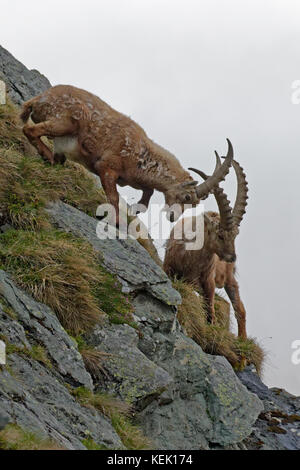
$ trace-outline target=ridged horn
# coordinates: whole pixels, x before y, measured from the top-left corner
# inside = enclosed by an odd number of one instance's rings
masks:
[[[220,186],[216,186],[213,191],[216,201],[218,205],[220,216],[220,224],[224,230],[230,231],[233,228],[234,224],[232,213],[232,209],[229,201],[224,191]],[[189,168],[193,171],[200,175],[203,179],[206,180],[210,177],[200,170]],[[216,159],[216,169],[220,168],[221,162],[219,155],[215,151]]]
[[[224,180],[226,175],[227,175],[232,164],[233,158],[233,148],[231,143],[229,139],[227,139],[228,147],[228,151],[224,161],[222,165],[217,165],[213,175],[209,176],[205,181],[196,187],[196,191],[198,198],[202,198],[206,196],[217,187],[220,182]],[[189,168],[189,170],[194,171],[199,174],[199,170],[193,168]]]
[[[247,202],[248,196],[248,185],[245,174],[243,169],[238,162],[234,160],[232,164],[234,168],[236,174],[237,180],[237,194],[233,212],[232,212],[234,223],[239,226],[241,222],[246,211]]]

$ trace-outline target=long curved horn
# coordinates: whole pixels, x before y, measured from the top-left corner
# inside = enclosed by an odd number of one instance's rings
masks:
[[[243,168],[239,164],[239,163],[234,160],[232,164],[234,168],[236,174],[237,180],[237,194],[233,212],[232,212],[234,223],[239,226],[241,222],[246,211],[247,202],[248,196],[248,185],[245,174]]]
[[[218,205],[220,216],[220,224],[225,230],[229,231],[233,228],[234,224],[232,213],[232,209],[229,201],[224,191],[220,186],[216,186],[213,191],[216,201]],[[189,169],[200,175],[203,179],[206,180],[210,177],[200,170],[191,168]],[[219,155],[215,151],[216,157],[216,162],[217,160],[216,168],[220,168],[221,161]]]
[[[199,199],[203,198],[203,197],[208,195],[220,182],[224,180],[225,176],[227,175],[232,164],[233,158],[233,148],[231,143],[229,139],[227,139],[228,146],[228,150],[227,155],[223,164],[219,166],[217,165],[215,170],[212,176],[208,177],[204,182],[196,187],[196,192]],[[196,170],[192,168],[188,169],[194,171]]]

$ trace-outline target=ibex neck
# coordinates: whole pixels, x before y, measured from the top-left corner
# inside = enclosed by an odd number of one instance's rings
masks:
[[[152,141],[150,139],[146,144],[145,151],[140,155],[139,160],[140,168],[144,169],[147,175],[147,178],[151,179],[153,189],[163,192],[167,191],[171,187],[179,183],[192,180],[192,178],[187,171],[184,170],[175,156],[165,149]]]

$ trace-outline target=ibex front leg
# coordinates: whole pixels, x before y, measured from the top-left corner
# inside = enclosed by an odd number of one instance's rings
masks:
[[[226,282],[225,287],[226,292],[231,301],[237,321],[238,325],[238,336],[244,339],[248,338],[247,337],[246,330],[246,312],[242,301],[240,297],[238,284],[236,280],[232,274],[232,277]]]
[[[117,172],[113,170],[108,168],[109,169],[100,166],[98,173],[100,177],[102,186],[106,195],[108,202],[114,206],[116,214],[116,226],[119,227],[119,195],[117,189],[117,181],[119,176]]]
[[[49,121],[42,122],[37,124],[25,124],[23,128],[24,133],[32,145],[34,146],[45,161],[49,161],[53,165],[55,162],[55,157],[49,148],[42,142],[41,137],[43,136],[52,138],[57,137],[73,134],[76,130],[76,124],[69,120],[61,120],[53,121],[49,120]]]

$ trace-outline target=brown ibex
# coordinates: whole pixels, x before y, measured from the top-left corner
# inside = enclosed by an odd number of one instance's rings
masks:
[[[215,173],[200,185],[184,170],[175,156],[149,139],[143,129],[128,117],[116,111],[96,96],[86,91],[68,85],[58,85],[27,102],[23,106],[21,117],[25,124],[23,130],[29,140],[37,149],[41,156],[52,164],[65,162],[66,157],[85,166],[88,170],[99,176],[108,200],[115,207],[118,223],[118,207],[119,197],[116,185],[128,186],[144,191],[139,204],[147,207],[155,189],[164,193],[167,207],[167,216],[170,221],[177,221],[185,204],[197,205],[201,199],[206,198],[213,188],[226,176],[232,163],[233,154],[230,142],[227,156],[222,166],[215,169]],[[54,155],[41,139],[42,135],[54,140]],[[26,123],[31,115],[33,123]],[[171,209],[177,203],[177,209]]]
[[[225,289],[231,301],[238,324],[238,335],[246,339],[246,312],[240,297],[238,284],[235,275],[235,263],[236,259],[235,246],[235,239],[239,232],[239,226],[243,218],[248,198],[247,194],[248,190],[246,178],[243,170],[237,162],[233,160],[233,166],[237,177],[238,187],[235,205],[232,211],[226,195],[221,187],[215,187],[214,194],[219,210],[219,214],[214,212],[205,212],[204,217],[204,236],[203,247],[198,250],[187,250],[184,235],[182,240],[174,238],[174,232],[184,219],[180,220],[173,229],[167,243],[164,264],[164,268],[167,274],[173,277],[182,278],[187,281],[202,289],[207,302],[208,312],[208,319],[211,323],[215,322],[214,300],[216,287]],[[196,220],[195,216],[189,220],[194,232],[196,228]],[[209,178],[204,172],[190,168],[205,179]],[[220,159],[216,153],[218,167],[220,164]]]

